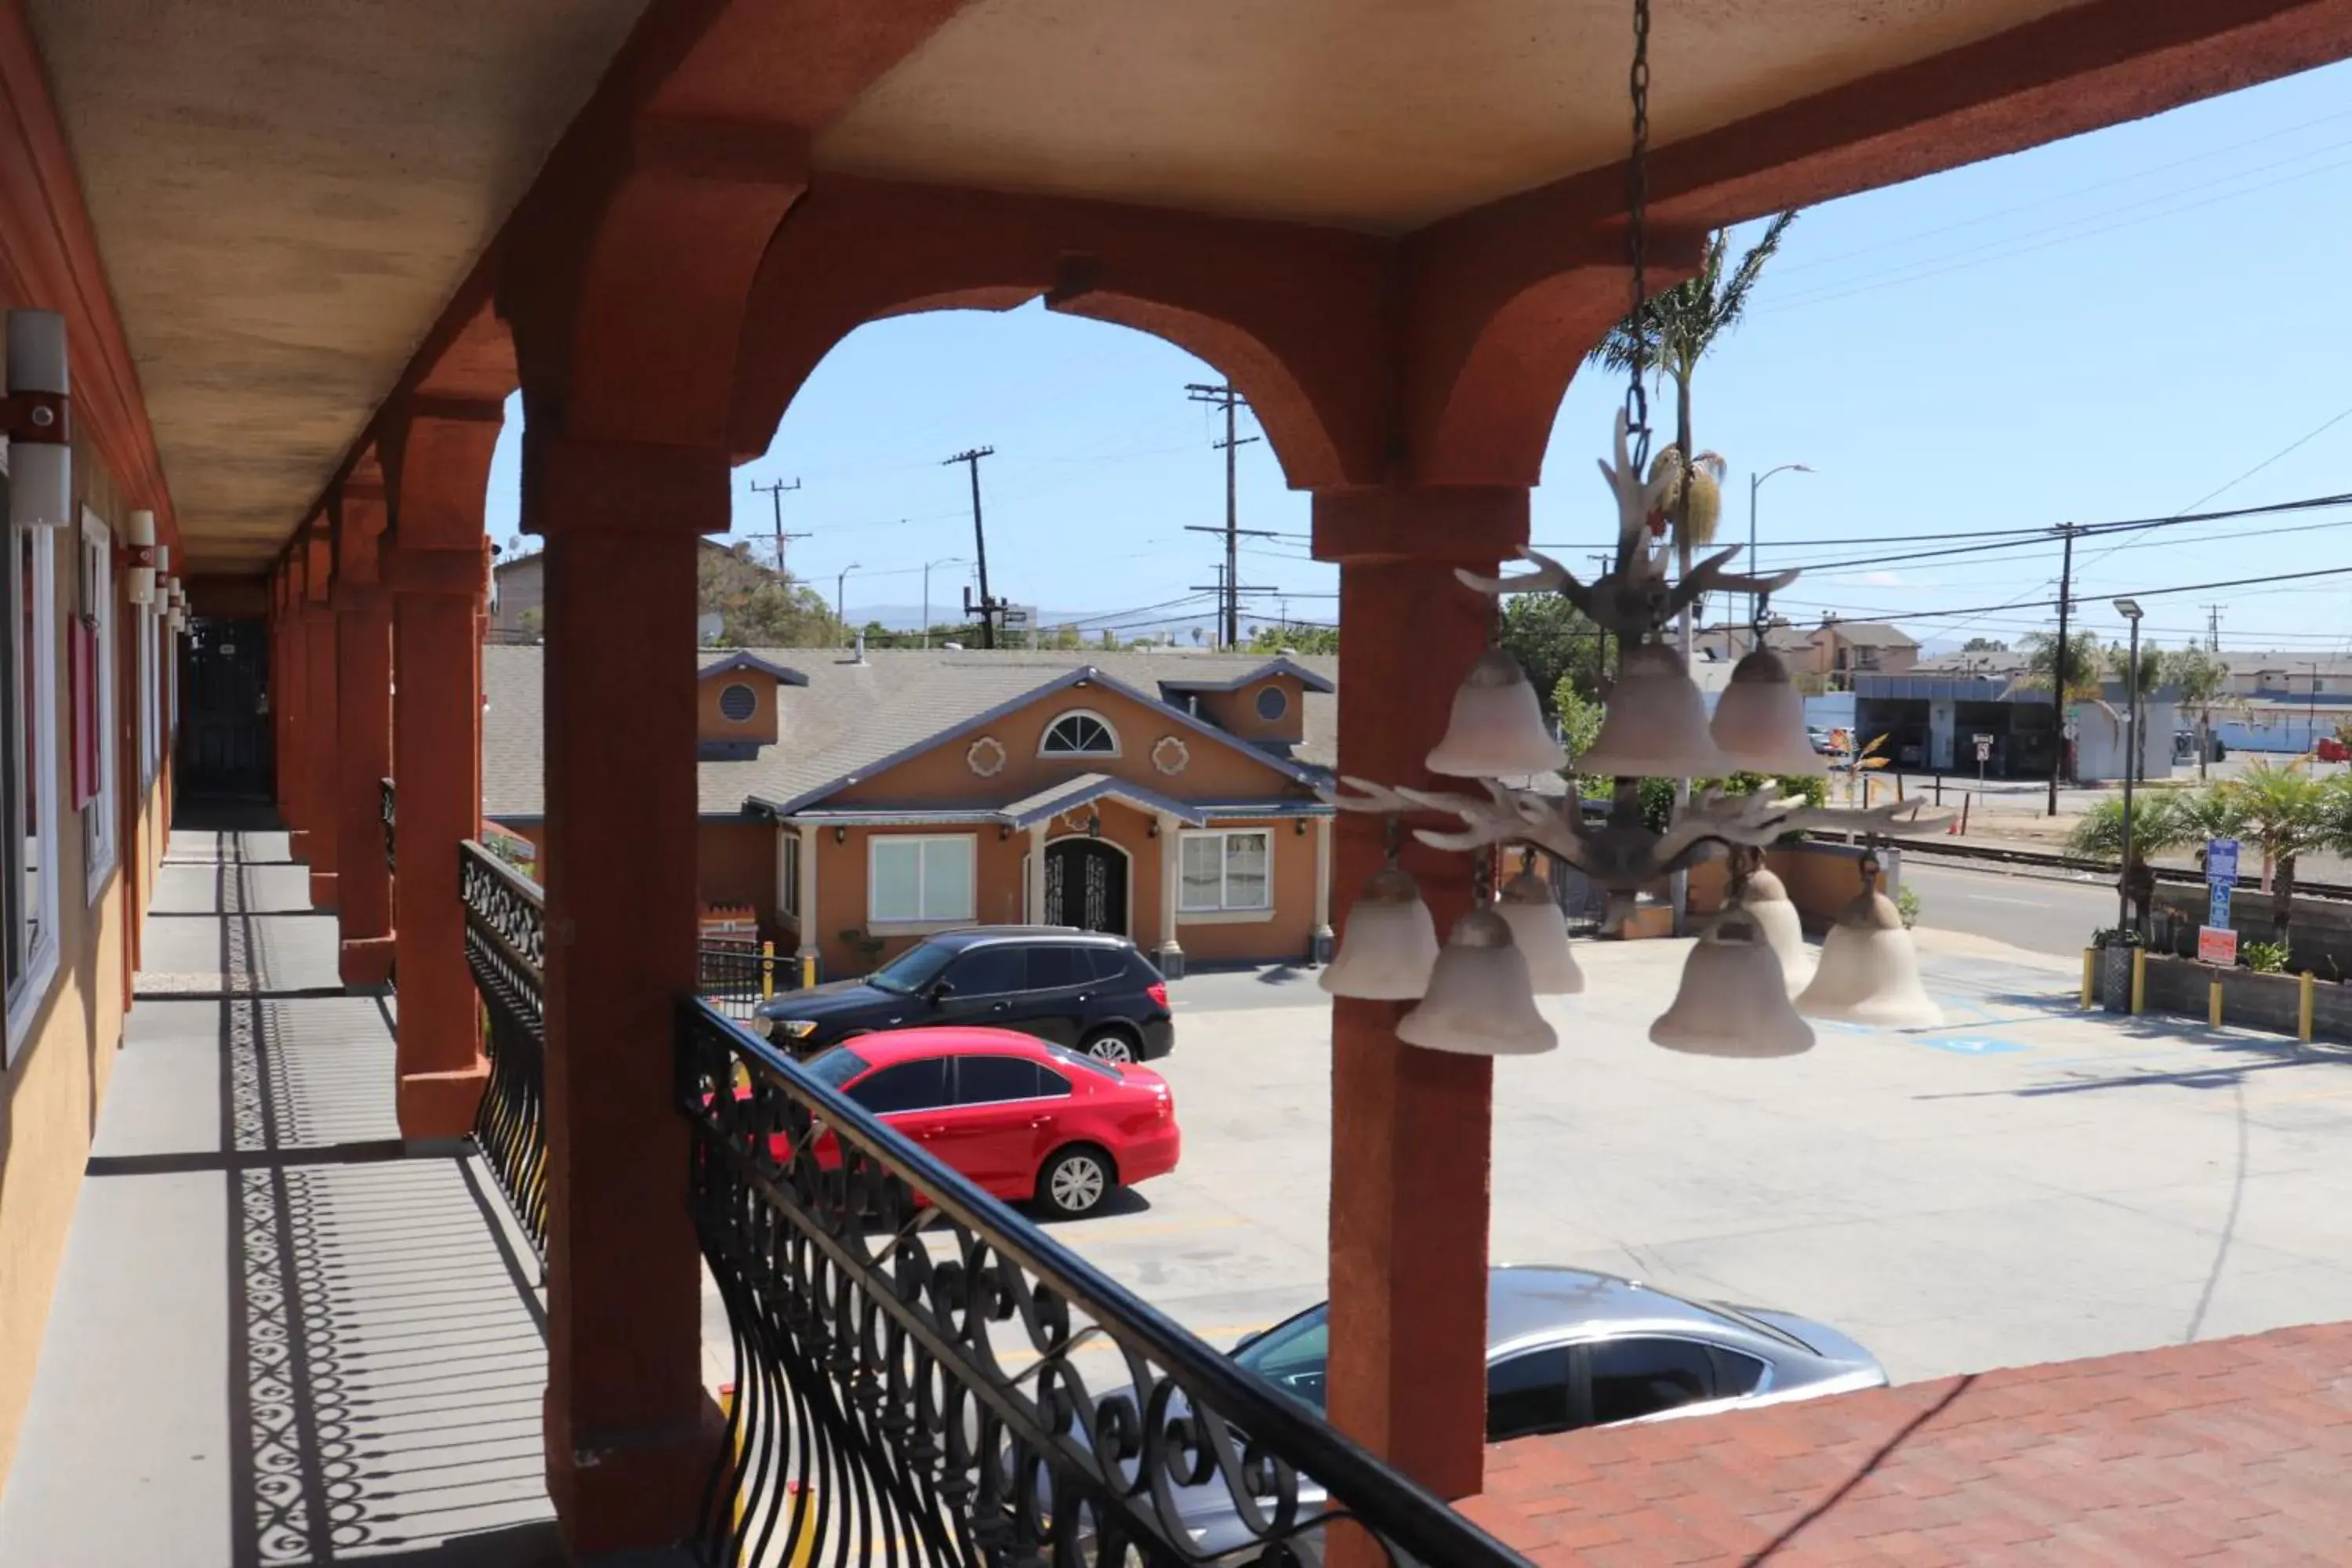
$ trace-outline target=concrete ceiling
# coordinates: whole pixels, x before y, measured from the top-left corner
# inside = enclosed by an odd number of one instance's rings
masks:
[[[28,0],[28,7],[140,379],[194,570],[257,568],[273,555],[345,454],[595,83],[646,0]]]
[[[977,0],[860,99],[816,143],[817,165],[843,172],[1146,203],[1245,216],[1301,218],[1381,232],[1399,232],[1623,156],[1629,138],[1630,5],[1616,0]],[[1657,0],[1652,37],[1654,142],[1663,144],[1985,37],[2064,8],[2079,0]]]

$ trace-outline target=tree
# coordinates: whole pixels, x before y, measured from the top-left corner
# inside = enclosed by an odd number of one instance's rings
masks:
[[[1561,743],[1570,759],[1564,775],[1574,781],[1576,762],[1596,743],[1606,714],[1601,703],[1580,689],[1577,677],[1572,673],[1560,676],[1549,693],[1550,706],[1559,721]]]
[[[1571,679],[1579,694],[1598,700],[1601,657],[1599,628],[1559,593],[1513,595],[1504,601],[1499,645],[1517,661],[1536,689],[1548,716],[1559,713],[1555,694],[1564,679]]]
[[[1982,637],[1971,637],[1963,646],[1961,652],[2009,652],[2009,646],[2006,642]]]
[[[2198,836],[2189,816],[2183,811],[2184,798],[2178,794],[2151,792],[2135,796],[2129,815],[2133,859],[2138,861],[2189,841]],[[2121,861],[2126,812],[2121,799],[2110,799],[2100,802],[2075,825],[2066,842],[2067,853],[2083,858]]]
[[[2066,689],[2059,704],[2097,699],[2103,692],[2102,683],[2106,664],[2105,648],[2095,632],[2071,632],[2066,640]],[[2013,683],[2021,689],[2049,690],[2053,685],[2059,641],[2053,633],[2029,633],[2024,639],[2029,668]]]
[[[2144,779],[2147,742],[2143,732],[2151,693],[2162,683],[2169,668],[2167,657],[2151,639],[2140,645],[2137,682],[2133,678],[2131,651],[2127,643],[2115,643],[2106,649],[2106,666],[2117,681],[2124,683],[2132,710],[2128,718],[2131,751],[2126,759],[2126,768],[2135,777]],[[2169,757],[2169,736],[2163,753]]]
[[[2288,944],[2295,865],[2299,856],[2336,847],[2344,818],[2340,787],[2312,778],[2302,758],[2281,767],[2260,762],[2221,788],[2231,792],[2244,833],[2255,839],[2271,868],[2272,915],[2275,942]]]
[[[721,616],[720,641],[735,647],[832,647],[846,641],[846,629],[817,592],[790,578],[780,575],[751,559],[748,541],[729,549],[710,549],[698,552],[697,601],[698,612]]]
[[[1293,623],[1286,623],[1275,626],[1259,626],[1252,634],[1247,647],[1252,653],[1272,656],[1286,650],[1299,654],[1336,655],[1339,650],[1339,627]]]
[[[2213,711],[2227,690],[2228,672],[2226,665],[2214,654],[2192,644],[2166,657],[2163,672],[2177,690],[2180,706],[2196,718],[2199,774],[2200,781],[2208,777],[2211,743],[2210,733]]]

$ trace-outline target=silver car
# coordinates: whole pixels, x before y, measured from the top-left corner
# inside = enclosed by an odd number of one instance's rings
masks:
[[[1614,1276],[1558,1266],[1496,1266],[1489,1274],[1487,1436],[1493,1442],[1591,1426],[1676,1418],[1720,1410],[1804,1399],[1886,1384],[1885,1371],[1864,1347],[1833,1329],[1791,1313],[1693,1300]],[[1328,1305],[1323,1303],[1241,1342],[1235,1362],[1319,1412],[1325,1407]],[[1248,1537],[1221,1487],[1190,1489],[1181,1511],[1194,1544],[1206,1554],[1234,1552],[1236,1562],[1250,1560]],[[1301,1478],[1302,1514],[1320,1505],[1323,1494]],[[1297,1542],[1309,1563],[1321,1558],[1318,1531]]]

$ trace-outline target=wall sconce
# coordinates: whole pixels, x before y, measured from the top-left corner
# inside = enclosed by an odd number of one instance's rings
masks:
[[[1160,830],[1159,822],[1155,819],[1147,824],[1147,837],[1155,839],[1160,836]]]
[[[1307,819],[1302,816],[1294,819],[1294,827],[1295,837],[1304,837],[1307,830]]]
[[[152,510],[133,510],[127,514],[124,530],[124,547],[121,556],[123,564],[126,598],[131,604],[144,605],[153,603],[158,552],[155,542],[154,514]]]
[[[1087,837],[1097,839],[1101,837],[1101,819],[1097,814],[1089,816],[1087,826]]]
[[[10,447],[9,521],[19,526],[66,527],[72,520],[70,461],[71,426],[66,324],[56,311],[18,310],[7,312],[4,380],[0,380],[0,434],[8,437]]]
[[[999,836],[1000,843],[1010,839],[1012,830],[1011,824],[999,824]]]
[[[845,826],[835,825],[833,830],[834,840],[837,846],[845,844],[847,834]]]

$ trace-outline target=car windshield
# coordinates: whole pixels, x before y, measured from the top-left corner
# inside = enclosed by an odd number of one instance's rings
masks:
[[[924,941],[907,950],[872,973],[866,982],[879,989],[900,994],[917,994],[928,989],[955,955],[954,952],[940,944]]]
[[[827,1087],[838,1089],[865,1070],[871,1064],[846,1046],[839,1046],[819,1052],[801,1064],[803,1070],[808,1072]]]
[[[1325,1379],[1328,1351],[1328,1304],[1316,1307],[1279,1325],[1238,1352],[1234,1358],[1237,1363],[1271,1382],[1276,1388],[1321,1413],[1325,1405]]]

